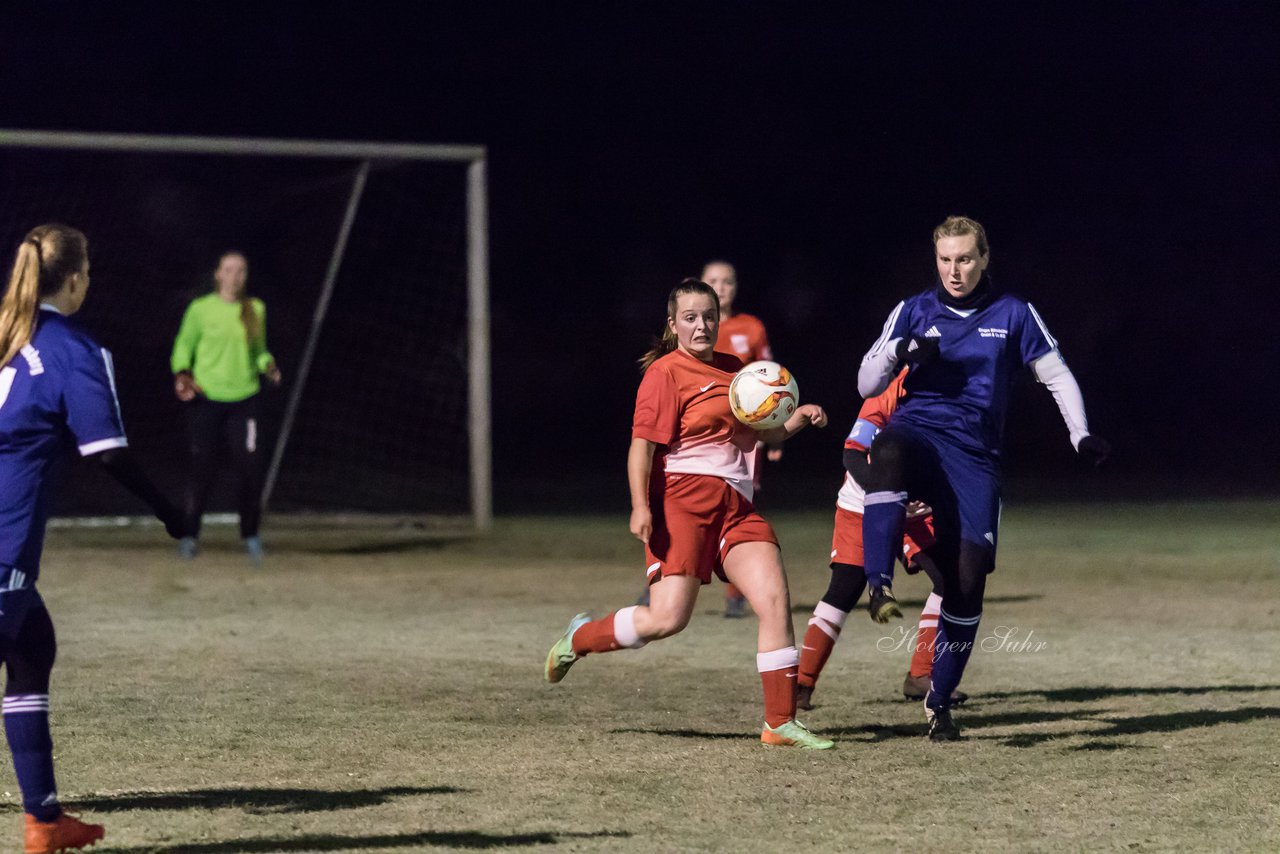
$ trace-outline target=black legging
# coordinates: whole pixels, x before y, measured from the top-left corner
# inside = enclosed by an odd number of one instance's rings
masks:
[[[863,566],[841,563],[832,563],[828,589],[820,600],[839,610],[847,613],[853,610],[865,589],[866,581]],[[933,593],[942,596],[944,585],[943,574],[932,557],[932,546],[928,549],[917,553],[913,560],[931,581]]]
[[[56,656],[56,638],[51,618],[43,603],[32,606],[25,616],[15,636],[11,638],[0,637],[0,659],[4,664],[6,671],[5,695],[48,694],[51,674]]]
[[[258,535],[261,516],[261,471],[260,458],[261,438],[259,397],[255,395],[241,401],[230,403],[212,401],[200,396],[185,405],[188,423],[192,469],[185,496],[184,513],[184,535],[199,536],[201,519],[215,474],[220,451],[227,449],[239,483],[237,503],[242,539]]]

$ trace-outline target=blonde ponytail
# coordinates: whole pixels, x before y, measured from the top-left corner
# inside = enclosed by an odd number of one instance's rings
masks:
[[[80,271],[87,260],[87,241],[83,233],[66,225],[48,224],[33,229],[19,246],[8,284],[0,303],[0,367],[6,364],[31,341],[40,300],[58,293],[72,274]]]
[[[248,295],[240,296],[240,320],[246,331],[246,340],[251,352],[259,343],[261,336],[261,325],[252,304],[252,300]]]

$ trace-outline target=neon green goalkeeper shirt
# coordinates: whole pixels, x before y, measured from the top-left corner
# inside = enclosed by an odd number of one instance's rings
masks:
[[[260,388],[260,375],[268,369],[274,360],[266,348],[265,305],[260,299],[250,298],[251,307],[258,319],[261,332],[257,341],[250,343],[242,320],[240,302],[226,302],[215,292],[192,300],[184,314],[171,356],[172,372],[191,371],[197,384],[208,399],[221,402],[237,402],[256,394]]]

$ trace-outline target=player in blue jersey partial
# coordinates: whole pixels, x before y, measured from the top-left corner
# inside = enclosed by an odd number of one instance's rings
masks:
[[[936,542],[932,555],[943,577],[942,603],[930,691],[925,700],[930,739],[941,741],[960,737],[949,710],[977,634],[987,573],[994,568],[1000,510],[1000,452],[1011,385],[1016,373],[1025,366],[1052,392],[1068,429],[1070,441],[1082,457],[1099,464],[1111,451],[1107,441],[1090,434],[1080,389],[1045,324],[1029,301],[996,291],[985,272],[991,256],[983,226],[968,217],[950,217],[933,231],[938,281],[933,287],[896,305],[859,369],[859,392],[868,398],[883,391],[904,362],[913,366],[905,383],[905,398],[870,448],[863,522],[864,561],[868,585],[889,598],[893,563],[901,544],[907,495],[933,506]]]
[[[52,621],[35,586],[51,502],[53,463],[73,449],[100,462],[118,480],[149,504],[174,538],[181,535],[182,513],[155,489],[128,451],[110,354],[68,318],[82,305],[90,282],[86,240],[81,232],[59,224],[33,228],[18,249],[14,266],[0,305],[0,657],[7,673],[3,702],[4,729],[11,750],[25,813],[25,852],[39,854],[86,846],[105,836],[102,826],[85,823],[63,812],[57,798],[48,718],[50,674],[57,651]]]

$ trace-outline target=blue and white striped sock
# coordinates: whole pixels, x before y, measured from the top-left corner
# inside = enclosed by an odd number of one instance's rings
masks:
[[[949,708],[951,696],[959,684],[973,648],[981,618],[981,612],[971,617],[957,617],[946,612],[945,599],[940,613],[935,648],[930,690],[926,702],[930,708]]]
[[[13,758],[15,770],[22,796],[24,810],[41,822],[53,822],[62,812],[57,796],[53,765],[52,746],[48,718],[49,699],[47,694],[4,695],[3,702],[4,728]]]
[[[864,497],[863,530],[864,568],[868,586],[875,587],[892,584],[894,563],[902,547],[907,497],[907,492],[882,491],[869,493]]]

